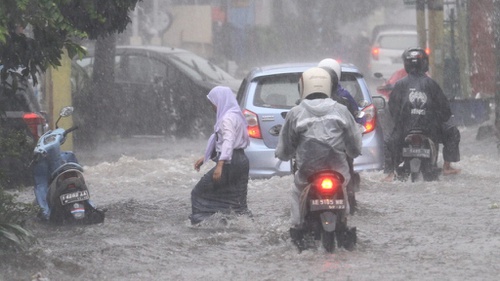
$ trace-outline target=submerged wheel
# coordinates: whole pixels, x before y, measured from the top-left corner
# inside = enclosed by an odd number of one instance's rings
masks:
[[[321,234],[321,238],[322,244],[324,248],[327,252],[331,253],[334,251],[335,247],[335,233],[334,231],[330,232],[328,232],[323,229],[322,228]]]

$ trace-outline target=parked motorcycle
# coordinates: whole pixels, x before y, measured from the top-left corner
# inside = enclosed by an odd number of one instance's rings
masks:
[[[58,119],[55,124],[56,129],[48,131],[40,137],[34,151],[34,169],[35,189],[36,199],[42,209],[42,217],[53,223],[60,224],[72,223],[83,224],[87,224],[100,223],[104,221],[104,211],[96,209],[90,201],[90,193],[85,182],[82,166],[78,162],[73,152],[67,151],[61,151],[61,146],[65,141],[67,135],[78,128],[76,125],[66,130],[58,127],[58,123],[61,118],[69,116],[73,113],[73,107],[65,107],[61,109]]]
[[[335,167],[336,157],[329,146],[314,141],[310,141],[308,147],[311,152],[306,154],[312,159],[305,162],[297,171],[294,159],[292,160],[294,173],[299,172],[307,177],[307,185],[302,192],[300,196],[300,213],[303,214],[304,220],[300,233],[290,233],[299,250],[299,251],[316,246],[316,241],[321,240],[322,247],[328,252],[334,252],[336,240],[338,248],[343,247],[349,250],[353,249],[357,241],[356,228],[347,226],[348,196],[344,196],[344,190],[342,186],[345,180],[342,174],[330,167]]]
[[[439,148],[437,144],[420,130],[414,130],[409,132],[405,138],[402,150],[402,157],[403,161],[402,166],[398,167],[397,172],[398,178],[401,180],[407,180],[409,176],[414,183],[419,177],[421,173],[424,181],[433,181],[438,180],[440,170],[437,166],[438,150]]]

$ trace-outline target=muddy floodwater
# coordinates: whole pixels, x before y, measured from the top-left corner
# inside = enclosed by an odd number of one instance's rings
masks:
[[[203,153],[205,140],[175,140],[166,138],[138,137],[118,140],[101,145],[96,151],[76,151],[84,168],[92,199],[97,206],[108,209],[104,223],[90,226],[49,226],[33,220],[26,225],[38,238],[38,243],[25,254],[1,255],[0,280],[30,280],[38,272],[41,280],[108,280],[112,281],[135,280],[500,280],[500,166],[495,137],[491,136],[479,141],[475,139],[477,128],[463,127],[461,147],[462,159],[455,167],[462,169],[462,174],[443,177],[437,182],[380,182],[382,171],[362,172],[361,190],[357,195],[359,211],[349,218],[349,225],[358,228],[358,245],[352,253],[338,248],[332,255],[320,248],[299,253],[289,238],[289,190],[293,177],[288,176],[266,180],[251,180],[248,189],[248,204],[255,216],[230,219],[227,225],[220,224],[218,218],[193,228],[189,222],[191,189],[212,164],[203,166],[200,172],[194,171],[193,164]],[[31,187],[18,192],[19,200],[30,202],[34,196]]]

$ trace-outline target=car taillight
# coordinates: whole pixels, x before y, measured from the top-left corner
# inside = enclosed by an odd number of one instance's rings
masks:
[[[365,122],[364,127],[365,129],[363,133],[364,134],[371,132],[375,129],[376,125],[376,109],[374,105],[372,104],[363,109],[363,111],[365,114]]]
[[[244,112],[243,112],[248,124],[247,130],[248,130],[249,137],[253,138],[262,139],[262,136],[260,128],[258,121],[258,118],[256,114],[248,110],[244,110]]]
[[[379,55],[380,51],[379,47],[373,47],[371,51],[372,57],[374,60],[378,60],[379,59]]]
[[[43,135],[45,128],[45,119],[41,116],[35,113],[27,113],[23,115],[23,119],[24,121],[27,125],[35,139],[36,142],[42,134]]]
[[[335,194],[340,187],[341,185],[340,181],[336,178],[331,176],[323,176],[318,178],[317,178],[314,183],[318,190],[321,194],[327,194],[331,195]]]
[[[426,54],[429,55],[430,55],[431,51],[430,48],[426,48],[425,51]]]

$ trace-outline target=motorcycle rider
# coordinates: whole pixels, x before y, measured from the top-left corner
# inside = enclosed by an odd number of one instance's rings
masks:
[[[332,90],[330,96],[332,99],[347,107],[349,111],[353,116],[355,118],[356,122],[362,125],[365,121],[363,117],[357,118],[359,111],[359,106],[357,102],[347,90],[341,86],[339,82],[341,75],[341,68],[340,64],[335,60],[330,58],[326,58],[319,62],[318,66],[328,71],[330,75],[332,84]],[[360,180],[359,175],[354,172],[353,158],[348,157],[349,170],[351,178],[347,187],[347,191],[350,195],[350,198],[354,198],[354,191]],[[355,200],[352,200],[351,205],[354,208],[350,210],[352,215],[354,213],[356,204]]]
[[[394,128],[388,140],[386,140],[386,151],[389,155],[386,159],[386,166],[384,172],[387,176],[382,181],[392,181],[394,178],[394,169],[400,164],[402,146],[404,138],[409,131],[413,129],[419,129],[424,131],[435,142],[439,142],[443,143],[443,157],[444,161],[443,170],[443,175],[456,174],[461,170],[451,167],[451,162],[458,162],[460,159],[459,148],[460,134],[457,128],[452,123],[452,115],[449,103],[440,86],[431,78],[425,73],[428,71],[429,61],[428,56],[422,48],[416,47],[405,50],[402,55],[407,76],[397,81],[391,94],[388,105],[391,116],[394,121]]]
[[[331,98],[336,101],[346,106],[354,117],[358,123],[362,123],[362,118],[358,118],[356,117],[359,110],[359,106],[357,102],[347,90],[341,86],[339,82],[341,78],[341,68],[340,64],[336,60],[329,58],[325,58],[319,62],[318,67],[323,68],[329,72],[332,77],[332,80],[337,80],[335,83],[332,81],[332,85]]]
[[[329,168],[340,172],[345,179],[342,186],[345,201],[348,202],[346,188],[350,178],[349,167],[347,157],[354,158],[360,155],[362,142],[360,130],[352,115],[346,107],[330,98],[332,84],[330,74],[324,69],[316,67],[304,71],[299,82],[299,92],[302,99],[300,103],[289,111],[286,116],[285,122],[280,132],[278,144],[274,155],[282,161],[288,161],[295,157],[298,170],[295,174],[294,181],[295,185],[292,189],[291,198],[291,222],[290,235],[295,244],[302,238],[302,227],[304,216],[300,211],[300,195],[308,183],[307,179],[308,175],[301,169],[307,160],[309,144],[316,142],[328,146],[335,159]],[[347,204],[345,213],[349,213],[349,204]]]

